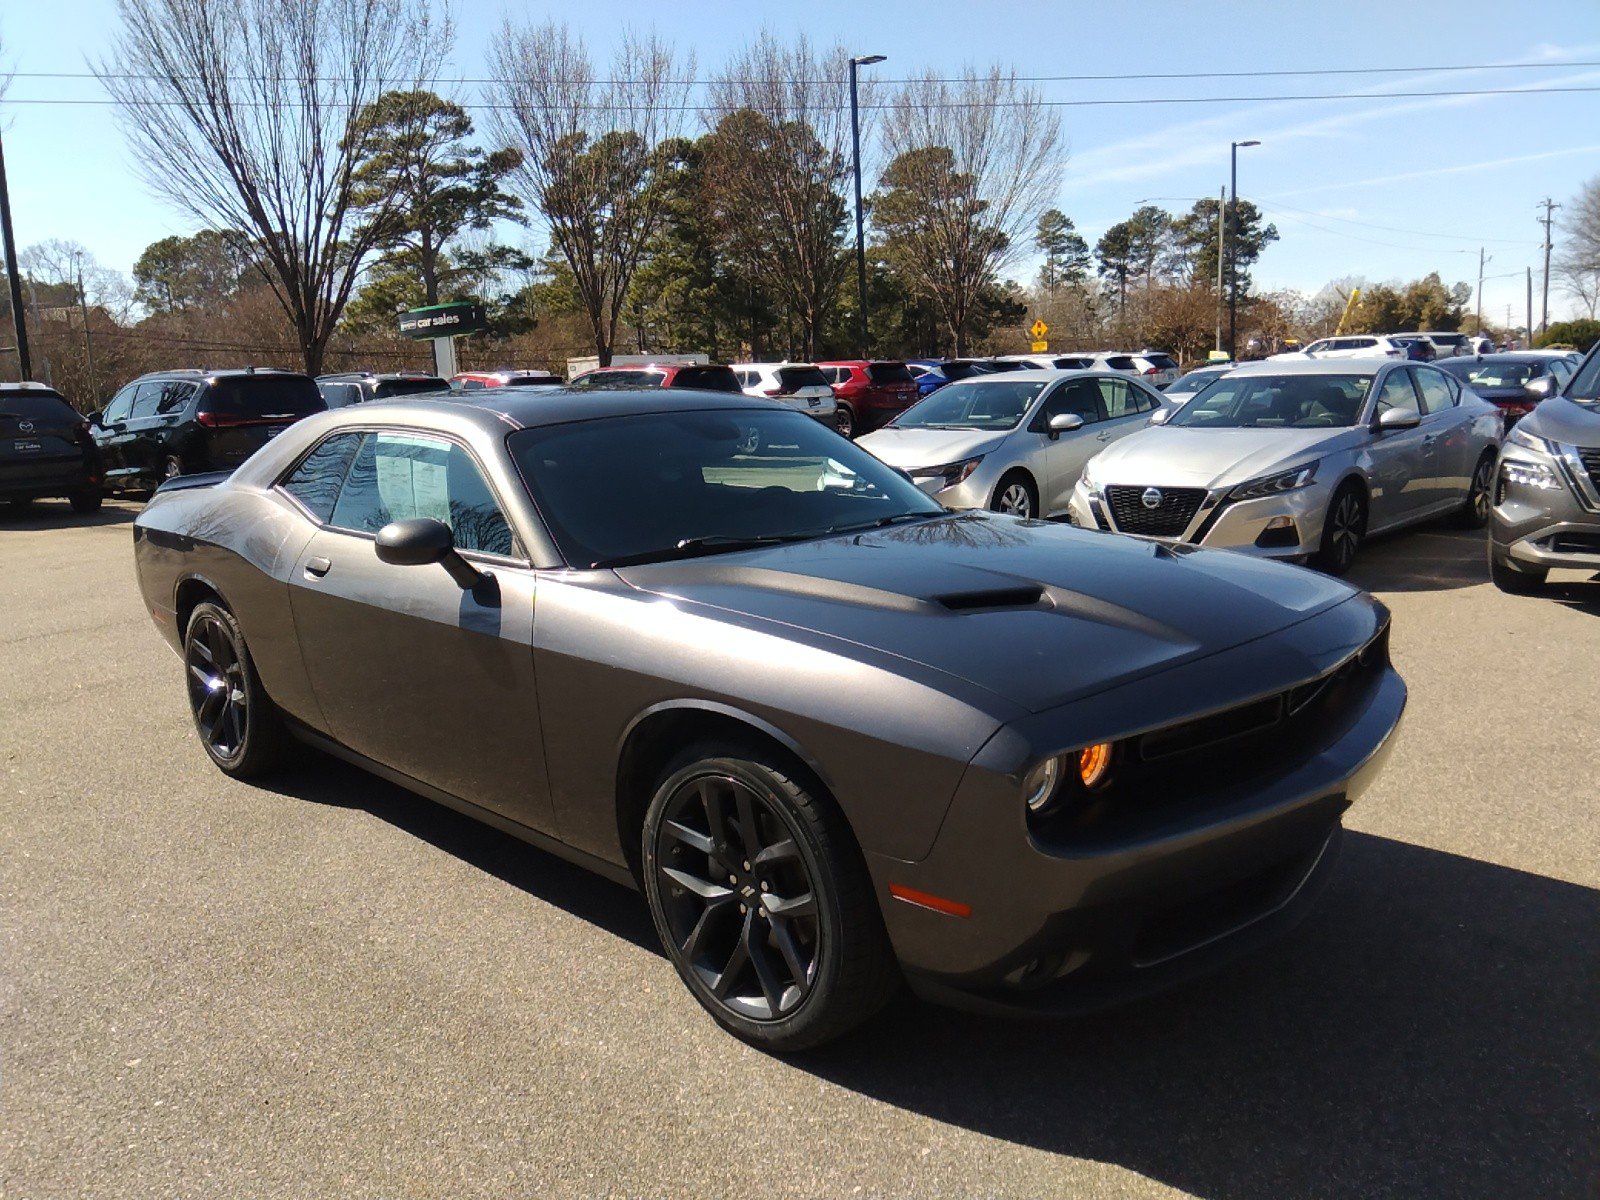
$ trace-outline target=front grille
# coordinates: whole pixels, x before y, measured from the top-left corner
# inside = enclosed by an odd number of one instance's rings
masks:
[[[1153,489],[1142,486],[1111,485],[1104,489],[1116,528],[1124,533],[1163,537],[1177,537],[1185,532],[1206,496],[1205,488],[1165,488]],[[1160,502],[1153,507],[1147,506],[1144,499],[1145,493],[1152,490],[1160,492]]]
[[[1600,492],[1600,449],[1579,449],[1579,456],[1586,471],[1595,488]]]

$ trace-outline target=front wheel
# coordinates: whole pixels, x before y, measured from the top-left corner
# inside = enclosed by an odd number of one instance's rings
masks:
[[[755,1046],[774,1052],[802,1051],[838,1037],[875,1013],[895,990],[897,971],[864,861],[841,814],[786,767],[762,752],[738,746],[705,744],[687,749],[663,775],[646,815],[642,835],[643,884],[654,924],[666,953],[695,998],[721,1026]]]
[[[990,506],[992,510],[1024,518],[1032,518],[1038,514],[1039,504],[1036,487],[1025,472],[1013,471],[1006,474],[996,487]]]
[[[162,474],[162,482],[182,476],[182,464],[178,456],[168,456],[163,463]]]
[[[853,439],[856,432],[856,423],[854,411],[850,405],[840,401],[836,407],[835,423],[837,431],[847,439]]]
[[[204,750],[218,768],[236,778],[255,778],[280,766],[286,756],[288,737],[279,711],[263,690],[236,619],[227,609],[207,601],[196,606],[188,621],[184,643],[184,658],[192,716]]]
[[[1336,576],[1343,576],[1351,567],[1364,537],[1367,517],[1365,498],[1358,486],[1348,482],[1335,493],[1325,517],[1320,546],[1314,557],[1315,565],[1327,573]]]
[[[1497,460],[1494,451],[1486,450],[1480,458],[1474,470],[1466,497],[1456,517],[1456,525],[1468,529],[1481,529],[1487,524],[1490,508],[1491,495]]]

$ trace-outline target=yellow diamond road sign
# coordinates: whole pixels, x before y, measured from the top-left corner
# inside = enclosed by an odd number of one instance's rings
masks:
[[[1049,326],[1041,319],[1036,319],[1028,331],[1033,340],[1038,341],[1044,340],[1049,330]]]

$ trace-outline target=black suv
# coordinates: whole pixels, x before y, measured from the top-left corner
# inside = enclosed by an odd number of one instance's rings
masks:
[[[423,373],[393,373],[347,372],[319,376],[315,382],[329,409],[370,401],[417,394],[451,392],[451,385],[443,378]]]
[[[266,367],[216,371],[178,370],[148,374],[123,387],[101,412],[90,415],[91,434],[103,457],[106,487],[124,491],[146,491],[175,476],[235,468],[260,446],[297,420],[327,407],[310,376]]]
[[[100,457],[90,436],[88,423],[59,393],[40,383],[0,383],[0,499],[20,507],[38,498],[64,496],[69,499],[74,511],[86,513],[100,509],[102,499]]]

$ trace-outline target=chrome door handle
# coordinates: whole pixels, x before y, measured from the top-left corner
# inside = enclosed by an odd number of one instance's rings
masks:
[[[1106,442],[1112,439],[1112,435],[1110,432],[1107,432],[1096,435],[1096,440],[1103,442]]]
[[[322,579],[329,571],[332,565],[329,559],[321,557],[312,557],[305,563],[305,573],[308,578]]]

